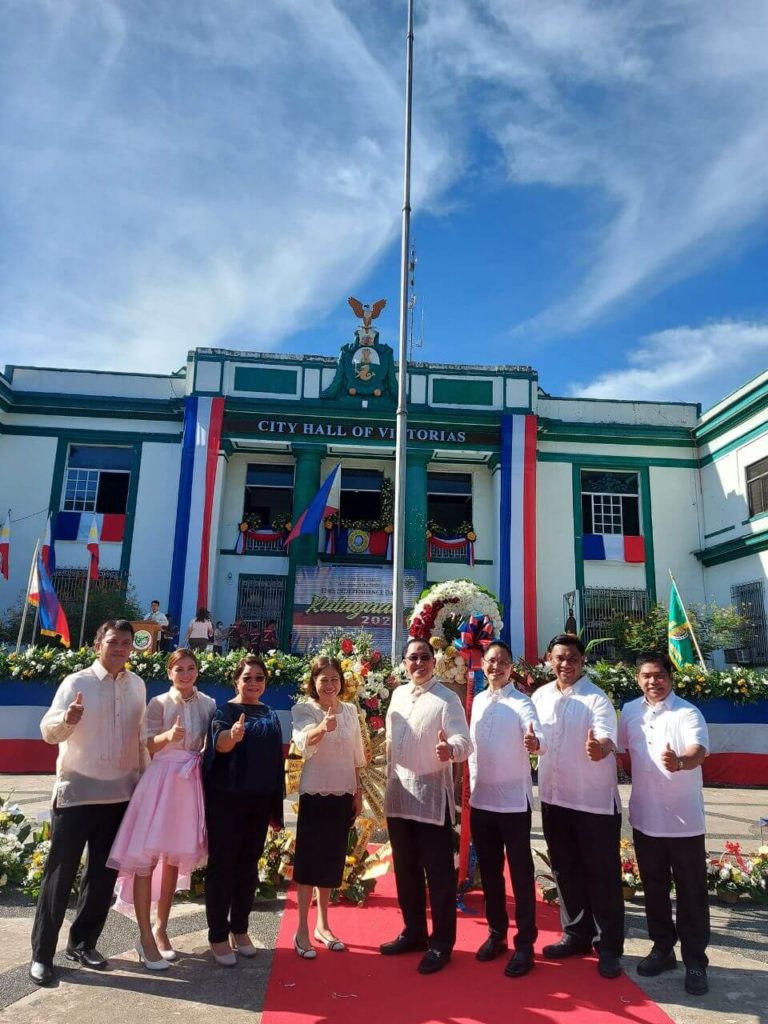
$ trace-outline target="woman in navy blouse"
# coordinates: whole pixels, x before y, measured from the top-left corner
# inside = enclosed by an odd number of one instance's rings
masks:
[[[209,940],[215,960],[222,966],[235,966],[235,951],[246,957],[256,956],[256,950],[248,934],[248,922],[258,880],[258,861],[263,852],[268,826],[282,827],[284,785],[282,735],[278,715],[261,701],[268,682],[268,672],[261,657],[248,655],[238,663],[233,677],[237,695],[214,713],[208,750],[205,785],[209,853],[205,886],[206,910]]]

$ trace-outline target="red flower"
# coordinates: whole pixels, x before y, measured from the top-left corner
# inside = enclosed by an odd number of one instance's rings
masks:
[[[375,698],[368,698],[363,701],[364,705],[371,710],[377,710],[380,706],[380,699],[373,697]]]
[[[371,653],[370,658],[370,662],[373,666],[377,664],[381,661],[382,655],[378,650],[376,650]]]
[[[364,662],[361,666],[360,673],[363,677],[368,675],[370,670],[368,665]]]
[[[372,731],[377,731],[381,730],[384,726],[384,720],[381,716],[377,715],[371,715],[368,720],[368,725]]]
[[[342,639],[340,646],[341,650],[345,655],[349,655],[353,653],[354,648],[354,644],[352,640],[346,637]]]

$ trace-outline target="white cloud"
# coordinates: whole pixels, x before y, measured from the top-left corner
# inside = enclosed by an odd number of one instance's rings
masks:
[[[388,68],[373,36],[368,39],[332,0],[255,4],[250,0],[93,0],[8,0],[0,13],[0,31],[7,44],[0,79],[0,175],[5,213],[0,229],[0,360],[167,370],[182,363],[188,347],[224,343],[244,347],[272,347],[293,330],[309,325],[370,269],[398,229],[401,202],[402,62]],[[416,198],[435,189],[451,173],[452,155],[423,118],[413,142],[418,156],[412,184]]]
[[[590,382],[574,384],[570,390],[571,395],[589,398],[650,400],[703,401],[706,406],[744,382],[744,372],[752,366],[768,364],[768,322],[746,322],[723,321],[696,327],[682,326],[653,333],[644,338],[637,350],[628,355],[628,366],[601,374]]]
[[[428,26],[434,65],[444,76],[477,83],[484,90],[475,114],[503,150],[510,182],[579,190],[593,205],[593,227],[578,251],[563,256],[581,278],[569,294],[520,328],[530,338],[534,329],[553,336],[583,327],[629,296],[661,290],[713,259],[755,223],[765,222],[768,205],[768,105],[764,102],[768,85],[768,8],[763,0],[732,0],[725,13],[721,0],[618,0],[612,4],[590,0],[554,0],[542,5],[524,0],[457,0],[446,17],[443,3],[433,2]]]

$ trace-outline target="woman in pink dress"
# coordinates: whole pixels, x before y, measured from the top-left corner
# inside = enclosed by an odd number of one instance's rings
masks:
[[[148,970],[165,970],[177,956],[168,939],[167,928],[172,899],[180,875],[187,876],[207,861],[207,839],[200,767],[201,753],[216,705],[213,699],[197,690],[198,663],[189,650],[179,649],[170,656],[167,663],[168,676],[172,684],[168,692],[152,699],[148,705],[146,714],[147,748],[153,759],[134,792],[111,851],[107,865],[119,871],[116,908],[127,912],[134,908],[140,934],[135,949]],[[154,932],[151,925],[151,903],[157,901],[157,919]]]

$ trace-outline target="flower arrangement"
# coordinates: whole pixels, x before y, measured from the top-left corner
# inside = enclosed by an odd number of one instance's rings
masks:
[[[251,531],[256,531],[260,529],[263,521],[261,515],[257,513],[245,513],[239,526],[240,531],[244,533]]]
[[[303,657],[287,654],[276,649],[271,649],[263,657],[270,676],[269,685],[274,686],[286,685],[292,683],[297,683],[303,679],[307,662]],[[242,652],[239,653],[242,658]]]
[[[269,829],[263,853],[258,863],[259,877],[258,895],[264,899],[274,898],[278,890],[285,887],[293,876],[295,837],[293,833],[283,829],[278,830]]]
[[[727,841],[725,845],[725,849],[721,857],[709,857],[707,867],[710,891],[716,893],[723,902],[736,903],[742,895],[753,896],[756,879],[759,885],[761,872],[765,876],[765,869],[768,862],[768,847],[761,847],[757,854],[752,857],[745,856],[739,842]],[[759,862],[756,874],[752,874],[755,870],[755,859]],[[764,894],[765,890],[760,885],[759,887]]]
[[[368,845],[377,824],[374,820],[367,818],[360,818],[354,827],[349,831],[347,853],[341,886],[331,892],[331,902],[338,903],[343,899],[358,906],[363,904],[369,894],[375,887],[377,878],[388,870],[389,865],[381,850],[374,854],[369,854]]]
[[[435,675],[443,682],[462,685],[466,683],[467,664],[453,644],[448,644],[440,637],[434,636],[428,641],[436,652]]]
[[[449,643],[457,637],[459,622],[470,615],[487,616],[492,621],[495,635],[499,635],[503,625],[500,606],[492,593],[485,588],[469,580],[457,580],[438,583],[423,591],[413,610],[409,623],[409,632],[412,637],[428,640],[435,635]]]
[[[384,477],[381,486],[381,510],[379,516],[374,519],[364,519],[354,520],[340,517],[336,512],[332,513],[325,517],[323,524],[326,529],[330,529],[339,524],[344,528],[371,531],[383,530],[388,533],[392,533],[394,528],[394,482]]]
[[[280,513],[272,520],[271,525],[273,531],[278,532],[289,532],[292,528],[292,516],[288,513]]]
[[[622,839],[620,843],[621,870],[622,876],[622,886],[625,898],[631,898],[642,886],[634,849],[632,842],[627,839]]]

